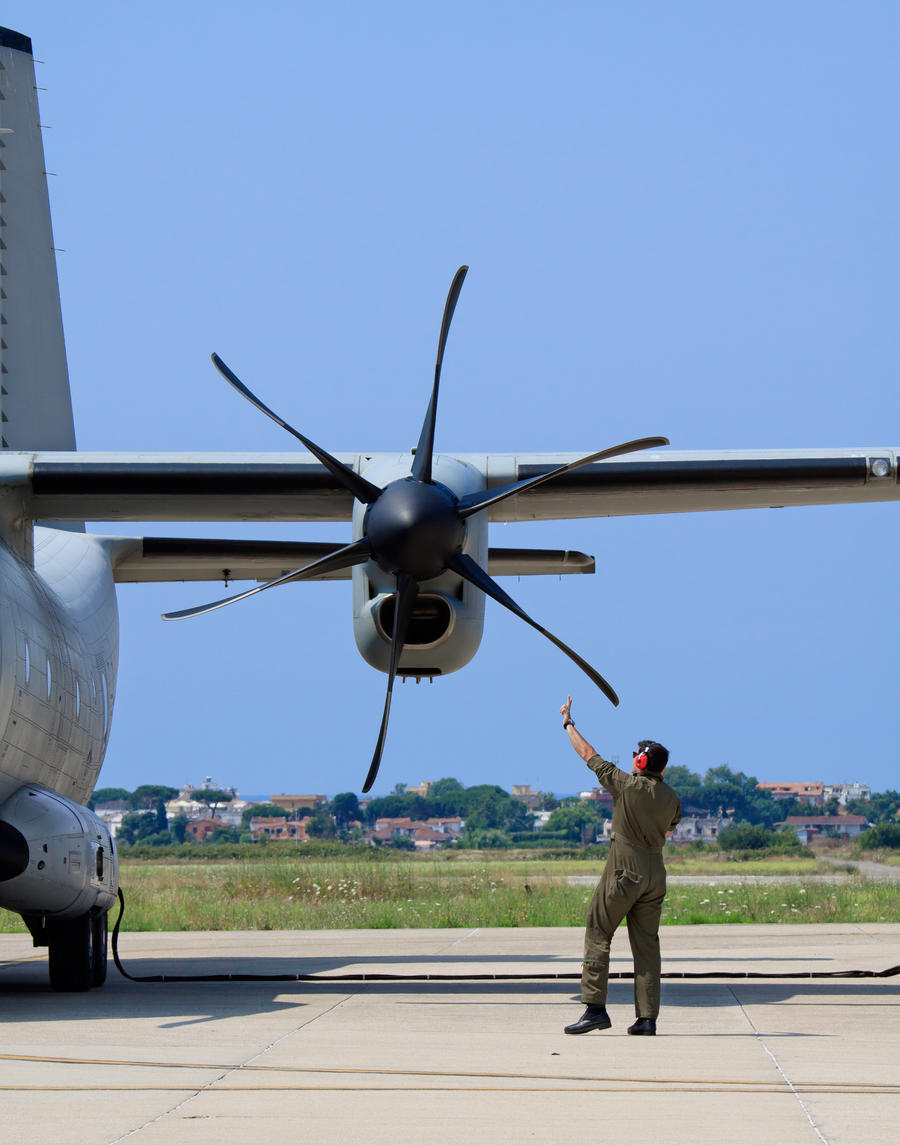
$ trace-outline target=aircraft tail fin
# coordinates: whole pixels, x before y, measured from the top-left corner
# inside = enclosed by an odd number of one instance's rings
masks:
[[[42,138],[30,38],[0,27],[0,450],[62,451],[75,450],[75,435],[64,340]]]

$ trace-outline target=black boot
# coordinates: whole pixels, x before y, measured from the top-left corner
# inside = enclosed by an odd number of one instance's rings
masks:
[[[631,1035],[656,1035],[656,1023],[655,1019],[647,1018],[637,1018],[634,1024],[629,1027],[627,1032]]]
[[[567,1034],[577,1035],[594,1030],[604,1030],[610,1028],[612,1023],[604,1006],[588,1004],[584,1012],[578,1021],[565,1027],[563,1031]]]

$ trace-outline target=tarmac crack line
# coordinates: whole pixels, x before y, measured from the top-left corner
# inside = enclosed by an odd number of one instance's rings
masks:
[[[829,1145],[829,1143],[816,1124],[808,1108],[775,1055],[768,1047],[762,1035],[731,986],[728,988],[753,1032],[756,1039],[763,1048],[800,1106],[814,1133],[824,1145]]]
[[[464,935],[459,936],[440,952],[442,954],[459,944],[464,942],[474,937],[480,933],[481,929],[480,926],[470,931]]]
[[[199,1096],[241,1069],[249,1066],[277,1046],[317,1019],[331,1012],[348,1000],[351,995],[347,995],[320,1013],[296,1026],[241,1063],[227,1068],[202,1086],[194,1088],[184,1099],[137,1127],[108,1142],[107,1145],[116,1145],[177,1112]]]

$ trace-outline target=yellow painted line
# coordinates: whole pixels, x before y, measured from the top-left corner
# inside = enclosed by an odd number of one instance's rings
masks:
[[[604,1086],[598,1085],[560,1086],[386,1085],[281,1085],[192,1087],[151,1085],[40,1085],[0,1086],[0,1092],[44,1093],[49,1092],[159,1092],[211,1094],[273,1092],[364,1092],[375,1093],[398,1092],[414,1093],[429,1092],[565,1093],[576,1092],[599,1093],[727,1093],[764,1093],[785,1096],[800,1092],[810,1092],[800,1086],[771,1085],[767,1088],[713,1085],[676,1086],[669,1083],[647,1086]],[[829,1087],[810,1091],[818,1094],[852,1095],[885,1094],[883,1089]],[[899,1087],[892,1094],[900,1095]]]
[[[525,1074],[444,1070],[382,1069],[347,1067],[308,1067],[284,1065],[249,1065],[222,1063],[195,1063],[115,1059],[104,1059],[15,1054],[0,1054],[0,1060],[34,1063],[99,1066],[121,1066],[164,1069],[186,1069],[202,1071],[257,1072],[272,1072],[294,1074],[323,1074],[339,1076],[375,1076],[389,1078],[492,1078],[521,1081],[525,1080],[617,1085],[636,1085],[635,1092],[654,1087],[687,1086],[731,1088],[740,1087],[742,1091],[781,1092],[787,1088],[786,1083],[768,1080],[728,1079],[666,1078],[631,1079],[602,1076]],[[900,1094],[900,1083],[792,1082],[793,1088],[811,1092],[822,1090],[827,1092]],[[193,1087],[149,1086],[145,1088],[182,1089]],[[104,1086],[86,1088],[115,1089],[128,1087]],[[295,1086],[275,1086],[276,1090]],[[62,1089],[82,1087],[61,1086]]]

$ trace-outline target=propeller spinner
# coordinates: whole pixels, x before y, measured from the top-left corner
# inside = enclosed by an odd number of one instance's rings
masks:
[[[616,706],[619,701],[614,689],[592,666],[559,639],[535,621],[463,550],[467,518],[519,493],[545,483],[594,461],[669,444],[665,437],[649,437],[623,443],[560,466],[543,475],[457,498],[449,488],[433,480],[434,441],[440,376],[449,328],[468,268],[464,265],[456,272],[446,299],[439,339],[432,392],[415,453],[411,474],[382,488],[373,485],[288,424],[264,404],[236,376],[216,353],[211,356],[214,366],[232,386],[263,413],[298,439],[358,501],[368,506],[363,523],[363,537],[329,555],[263,585],[205,605],[162,615],[165,620],[183,619],[214,610],[280,585],[343,569],[372,560],[396,578],[397,592],[393,621],[386,698],[377,742],[362,791],[369,792],[377,775],[385,742],[394,683],[418,593],[418,584],[450,570],[532,626],[569,657]]]

